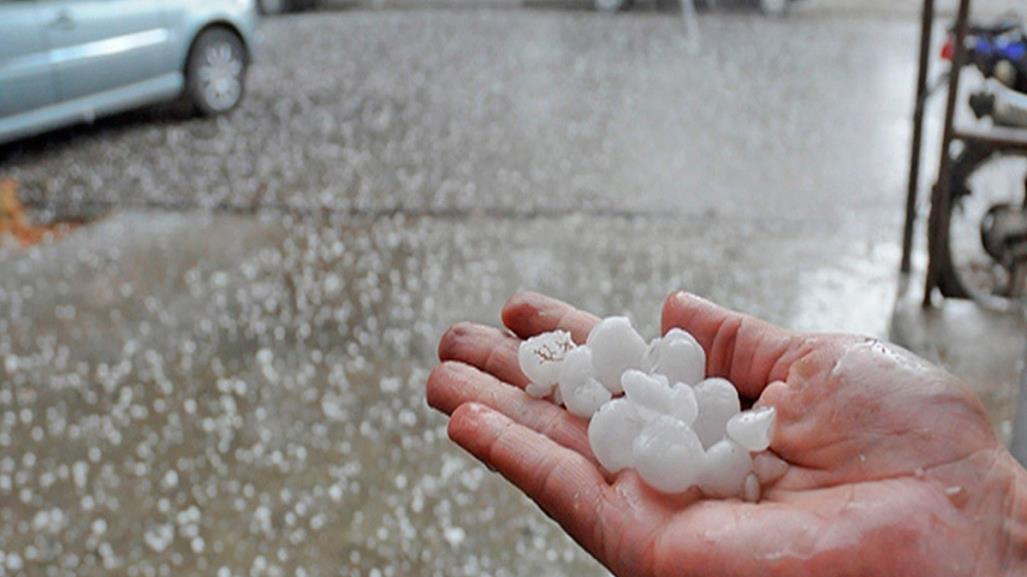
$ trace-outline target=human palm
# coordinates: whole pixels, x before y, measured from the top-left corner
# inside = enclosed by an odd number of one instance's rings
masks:
[[[666,496],[649,489],[631,469],[612,476],[601,470],[589,447],[586,421],[545,400],[532,399],[521,390],[528,383],[517,364],[519,339],[557,328],[569,331],[580,344],[598,318],[538,294],[520,293],[504,306],[503,321],[513,334],[471,323],[457,324],[442,337],[439,349],[441,363],[430,375],[427,389],[428,403],[451,416],[449,432],[452,439],[518,486],[598,560],[620,576],[805,575],[1004,575],[1023,570],[1023,485],[1024,475],[992,433],[979,402],[964,384],[907,352],[864,337],[792,333],[684,293],[673,294],[663,306],[662,330],[679,327],[692,332],[707,352],[707,373],[731,379],[743,397],[778,410],[771,449],[790,465],[784,476],[765,488],[760,503],[703,499],[695,489],[683,495]]]

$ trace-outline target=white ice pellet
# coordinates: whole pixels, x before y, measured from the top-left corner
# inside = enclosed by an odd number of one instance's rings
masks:
[[[733,416],[740,412],[740,402],[737,391],[729,381],[721,378],[712,378],[701,381],[694,389],[698,407],[698,415],[693,424],[693,428],[703,444],[708,448],[726,436],[726,424]]]
[[[665,375],[672,384],[678,382],[695,385],[705,377],[705,371],[706,357],[705,352],[692,335],[682,329],[674,328],[661,338],[654,339],[648,346],[643,357],[642,367],[649,372]]]
[[[621,382],[626,396],[644,410],[657,414],[662,414],[675,417],[691,427],[698,413],[697,403],[694,392],[688,385],[681,383],[670,386],[666,377],[658,374],[649,375],[638,370],[628,370],[622,376]]]
[[[575,347],[570,334],[565,331],[558,330],[541,334],[522,342],[519,347],[518,354],[518,360],[521,371],[535,385],[534,392],[538,393],[548,386],[549,390],[540,396],[547,396],[558,382],[561,365],[565,355]]]
[[[619,398],[606,403],[593,415],[588,428],[588,436],[593,453],[605,470],[614,473],[632,465],[633,445],[635,438],[645,425],[645,420],[631,401],[625,398]]]
[[[650,487],[665,493],[681,493],[696,485],[709,497],[737,497],[756,503],[761,497],[762,485],[780,477],[788,465],[769,452],[760,453],[754,461],[749,452],[768,448],[776,411],[770,408],[741,412],[738,392],[728,380],[717,378],[705,379],[705,352],[691,334],[677,328],[646,345],[626,317],[607,317],[592,329],[585,345],[576,346],[565,330],[541,334],[522,343],[517,356],[523,373],[530,381],[525,391],[533,397],[549,397],[575,415],[589,419],[588,436],[593,454],[605,470],[613,474],[631,466]],[[623,398],[611,398],[623,391]]]
[[[742,447],[730,439],[724,439],[712,445],[705,453],[705,464],[700,480],[700,486],[705,495],[717,497],[735,497],[740,496],[746,476],[752,471],[752,460],[748,452]]]
[[[585,418],[590,418],[604,404],[610,401],[611,397],[611,392],[595,379],[591,379],[581,386],[574,389],[572,394],[563,397],[563,401],[568,410],[574,415]]]
[[[685,383],[679,382],[672,386],[671,390],[670,407],[669,414],[680,420],[691,427],[697,418],[698,414],[698,404],[696,395],[692,387]]]
[[[589,346],[581,346],[567,353],[562,364],[559,380],[559,393],[563,402],[571,413],[577,416],[589,418],[605,403],[611,399],[611,393],[598,381],[593,377],[592,360],[592,354]]]
[[[768,451],[764,451],[753,456],[753,469],[761,484],[766,485],[773,483],[782,477],[788,471],[788,463],[773,453]]]
[[[543,398],[553,393],[555,385],[551,384],[543,384],[532,382],[527,384],[524,391],[530,396],[534,398]]]
[[[594,376],[614,394],[622,392],[621,376],[627,369],[637,369],[641,367],[642,357],[646,350],[646,343],[634,329],[627,317],[608,317],[595,325],[588,336],[586,344],[591,348],[593,355]]]
[[[631,369],[624,372],[621,377],[621,386],[627,398],[636,404],[646,409],[659,413],[665,412],[669,408],[671,393],[671,389],[667,378],[661,375],[650,375],[636,369]]]
[[[593,378],[592,359],[592,353],[590,348],[586,345],[577,347],[566,354],[559,374],[559,381],[562,387],[563,383],[573,384],[581,383]]]
[[[748,502],[754,503],[759,501],[761,494],[761,488],[759,480],[754,473],[749,473],[746,477],[743,486],[742,498]]]
[[[657,417],[646,425],[638,435],[633,444],[634,467],[647,484],[662,492],[669,493],[681,493],[696,483],[703,471],[703,449],[697,437],[686,424],[675,418],[663,415]]]
[[[772,407],[760,407],[749,411],[745,411],[733,416],[726,424],[726,431],[729,437],[737,442],[748,450],[753,452],[762,451],[768,448],[770,444],[772,429],[776,415],[776,410]]]

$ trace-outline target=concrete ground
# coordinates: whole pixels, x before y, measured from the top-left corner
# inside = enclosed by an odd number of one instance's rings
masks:
[[[53,245],[0,252],[0,548],[0,575],[180,575],[597,575],[602,570],[524,499],[445,440],[445,420],[426,409],[421,395],[439,333],[459,319],[495,322],[503,300],[519,287],[549,292],[601,314],[628,313],[652,335],[663,295],[680,287],[793,328],[885,334],[894,295],[918,23],[906,16],[858,17],[806,8],[782,22],[735,11],[704,16],[697,52],[673,14],[650,11],[607,17],[577,10],[357,10],[267,20],[246,101],[239,111],[214,121],[188,118],[175,110],[149,110],[69,129],[0,149],[0,176],[15,178],[41,217],[112,214]]]

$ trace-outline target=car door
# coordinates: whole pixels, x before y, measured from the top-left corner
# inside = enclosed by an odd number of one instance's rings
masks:
[[[161,16],[161,2],[153,0],[38,0],[50,48],[61,100],[70,100],[122,88],[156,77],[161,54],[167,48],[169,37]]]
[[[48,49],[38,6],[36,0],[0,0],[0,117],[12,116],[52,104],[56,101],[57,93],[54,72],[49,59]]]

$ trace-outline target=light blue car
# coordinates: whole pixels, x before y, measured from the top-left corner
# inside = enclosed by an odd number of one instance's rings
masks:
[[[185,96],[201,114],[218,114],[233,109],[243,97],[246,68],[250,61],[257,16],[253,0],[0,0],[0,143],[117,112]]]

